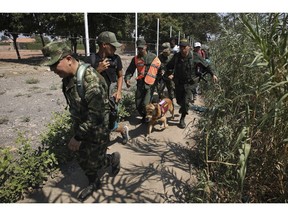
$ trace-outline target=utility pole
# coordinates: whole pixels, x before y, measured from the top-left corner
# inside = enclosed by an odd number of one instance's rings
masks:
[[[157,22],[157,36],[156,49],[156,54],[158,57],[159,49],[159,22],[160,22],[158,17]]]
[[[88,23],[88,15],[86,11],[84,14],[85,31],[85,37],[86,47],[86,51],[85,56],[90,56],[90,51],[89,38]]]
[[[137,55],[137,49],[136,42],[138,38],[138,16],[136,11],[135,16],[135,43],[134,41],[135,47],[135,55]]]

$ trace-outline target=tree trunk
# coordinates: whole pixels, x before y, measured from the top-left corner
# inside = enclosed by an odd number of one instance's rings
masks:
[[[70,42],[71,40],[71,48],[74,53],[77,53],[77,34],[72,34],[71,37]]]
[[[20,55],[16,41],[18,37],[18,34],[12,34],[13,40],[13,44],[16,51],[16,52],[18,59],[21,59]]]
[[[43,35],[44,34],[40,33],[40,36],[43,48],[45,46],[44,37],[43,39]]]

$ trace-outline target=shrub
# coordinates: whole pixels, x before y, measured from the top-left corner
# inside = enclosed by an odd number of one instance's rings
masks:
[[[288,169],[287,162],[288,153],[287,149],[288,119],[287,110],[288,106],[287,99],[288,94],[287,69],[287,43],[288,35],[287,26],[288,14],[241,14],[229,18],[231,22],[226,25],[220,38],[211,44],[214,62],[219,74],[220,83],[211,89],[205,89],[205,101],[210,111],[205,113],[198,126],[200,132],[197,137],[201,161],[205,164],[205,169],[201,170],[198,176],[198,184],[187,194],[191,202],[197,197],[203,202],[287,202]]]
[[[31,148],[30,141],[20,134],[17,140],[17,144],[19,147],[14,151],[10,148],[1,148],[0,151],[0,203],[12,203],[17,201],[22,198],[23,194],[30,188],[40,187],[54,169],[57,163],[56,159],[53,154],[51,154],[48,149],[44,151],[40,148],[36,150]]]

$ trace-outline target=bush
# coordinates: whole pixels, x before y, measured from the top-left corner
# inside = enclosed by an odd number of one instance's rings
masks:
[[[201,159],[205,165],[205,169],[201,170],[198,176],[199,183],[187,194],[191,202],[197,198],[203,202],[287,202],[288,192],[287,188],[288,182],[288,167],[287,160],[288,156],[287,143],[288,126],[287,125],[288,117],[287,113],[288,105],[287,99],[288,95],[287,44],[288,34],[287,27],[288,14],[242,14],[230,17],[231,23],[227,23],[220,38],[211,44],[213,59],[219,75],[220,83],[213,88],[205,90],[205,101],[210,111],[205,113],[198,126],[200,132],[197,137],[200,144],[199,149]]]
[[[134,114],[136,109],[135,102],[135,98],[134,94],[124,94],[122,99],[119,104],[119,115],[120,121],[126,119],[124,118],[130,117],[133,112]]]
[[[68,111],[66,111],[62,113],[53,113],[52,122],[47,125],[47,131],[46,131],[40,136],[42,137],[41,142],[43,148],[47,149],[55,155],[59,164],[62,164],[73,159],[75,155],[68,149],[67,144],[73,135],[74,135],[72,129],[72,122],[69,115]]]
[[[57,162],[55,156],[48,151],[50,150],[44,150],[40,148],[37,150],[31,149],[30,141],[20,134],[18,138],[17,143],[20,147],[18,149],[4,148],[0,149],[0,203],[12,203],[17,201],[22,198],[23,194],[30,188],[35,188],[40,187],[50,174],[56,168]]]

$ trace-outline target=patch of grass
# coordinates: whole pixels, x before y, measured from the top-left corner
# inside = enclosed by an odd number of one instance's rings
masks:
[[[40,80],[35,78],[30,78],[25,81],[27,84],[36,84],[40,82]]]
[[[38,86],[33,86],[28,89],[31,91],[36,90],[41,88]]]
[[[17,93],[14,97],[20,97],[25,95],[21,93]]]
[[[7,124],[9,120],[8,116],[1,116],[0,119],[0,124]]]
[[[33,86],[29,88],[29,91],[35,93],[43,93],[45,90],[38,86]]]
[[[30,122],[31,119],[29,118],[31,117],[25,116],[21,118],[22,122]]]

